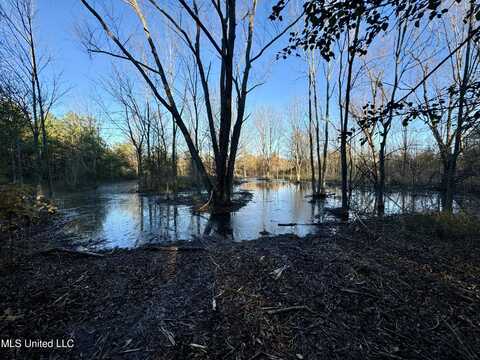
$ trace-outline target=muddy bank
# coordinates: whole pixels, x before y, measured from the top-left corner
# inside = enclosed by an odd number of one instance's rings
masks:
[[[373,221],[352,224],[331,235],[326,234],[304,238],[282,236],[234,244],[214,237],[178,247],[113,251],[97,256],[81,256],[71,253],[37,251],[27,255],[18,254],[14,262],[0,266],[0,285],[2,289],[0,332],[3,338],[74,339],[74,348],[52,350],[0,349],[3,358],[31,358],[36,353],[50,358],[207,359],[476,359],[480,351],[480,240],[476,228],[449,239],[449,234],[429,225],[432,220],[403,217],[380,222]]]

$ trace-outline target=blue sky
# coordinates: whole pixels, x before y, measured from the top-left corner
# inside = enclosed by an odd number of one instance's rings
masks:
[[[64,87],[70,88],[69,92],[62,100],[55,110],[58,114],[64,112],[71,108],[78,107],[77,102],[86,94],[88,94],[92,87],[92,81],[96,76],[109,67],[109,63],[108,59],[97,57],[91,59],[83,48],[75,31],[75,27],[81,17],[85,15],[79,1],[73,0],[39,0],[37,4],[37,23],[38,29],[37,36],[40,47],[46,47],[53,57],[54,65],[51,70],[62,73],[62,82]]]
[[[89,55],[82,44],[76,29],[87,21],[98,27],[92,16],[78,0],[37,0],[37,38],[40,48],[44,47],[53,56],[54,64],[51,68],[47,70],[46,76],[51,76],[48,72],[62,73],[61,80],[64,89],[69,89],[52,111],[56,116],[60,117],[71,110],[80,113],[90,113],[100,119],[100,127],[103,138],[109,143],[115,143],[124,141],[124,137],[119,129],[95,108],[95,98],[101,97],[103,102],[107,97],[102,97],[102,89],[98,84],[99,79],[110,72],[112,62],[123,61],[99,54]],[[286,36],[256,63],[251,78],[251,86],[259,78],[267,81],[251,93],[247,101],[247,111],[252,112],[259,107],[270,107],[279,113],[288,106],[294,97],[301,98],[303,103],[307,95],[307,80],[305,74],[306,64],[294,57],[276,60],[276,53],[288,43]],[[256,23],[259,28],[263,22],[270,26],[268,18],[272,1],[260,2],[257,14]],[[127,18],[128,31],[134,31],[136,24]],[[249,121],[252,125],[244,127],[244,136],[249,137],[248,133],[252,130],[253,123]],[[261,29],[257,29],[256,35],[262,37],[262,41],[270,39],[269,35],[260,34]],[[92,4],[99,5],[101,1],[92,0]],[[122,8],[120,0],[117,8]],[[104,4],[116,4],[112,1]],[[280,23],[280,29],[285,25]]]
[[[84,106],[85,98],[95,90],[95,79],[109,71],[111,60],[108,56],[100,55],[89,56],[83,47],[76,32],[75,27],[86,19],[90,20],[91,16],[83,7],[78,0],[38,0],[38,40],[41,46],[47,46],[49,52],[53,53],[55,72],[62,72],[62,83],[70,90],[55,109],[55,113],[59,115],[70,110],[81,110],[80,106]],[[253,92],[249,100],[250,107],[262,105],[270,105],[276,108],[289,102],[292,96],[300,96],[306,90],[306,80],[304,76],[304,65],[294,58],[275,60],[276,49],[268,53],[265,62],[256,64],[257,70],[268,72],[267,82]],[[287,38],[279,44],[286,45]]]
[[[83,112],[88,111],[93,101],[93,95],[99,91],[98,80],[101,76],[108,74],[111,68],[112,57],[104,55],[97,55],[89,56],[84,48],[76,31],[76,27],[86,21],[92,21],[92,15],[88,13],[79,0],[37,0],[38,14],[37,13],[38,39],[40,47],[45,47],[53,55],[54,61],[53,72],[62,72],[63,87],[70,89],[53,111],[55,115],[60,116],[69,111]],[[305,108],[308,102],[307,97],[306,63],[293,56],[285,60],[275,60],[275,56],[280,49],[287,44],[286,36],[259,61],[255,65],[251,83],[255,84],[255,73],[261,77],[266,73],[265,84],[253,91],[248,99],[247,110],[251,112],[256,108],[265,106],[270,107],[280,112],[286,108],[293,98],[299,98]],[[269,39],[268,35],[263,34],[259,24],[265,23],[271,25],[267,19],[272,1],[266,1],[261,3],[256,19],[257,29],[256,35],[265,39]],[[107,140],[115,142],[119,140],[119,132],[114,130],[115,125],[102,123],[103,133]],[[335,98],[332,98],[331,117],[334,122],[338,111]],[[319,98],[324,99],[322,75],[319,77]],[[129,18],[125,23],[130,30],[134,30],[136,25]],[[92,3],[100,4],[102,0],[92,0]],[[104,4],[116,4],[116,1],[109,1]],[[362,89],[358,94],[362,98]],[[123,2],[118,0],[120,6]]]

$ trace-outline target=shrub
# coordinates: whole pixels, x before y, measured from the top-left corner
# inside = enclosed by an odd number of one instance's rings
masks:
[[[34,223],[38,223],[45,220],[49,216],[56,213],[57,209],[51,202],[42,196],[37,196],[34,188],[30,186],[8,185],[0,186],[0,231],[12,230],[25,225]]]

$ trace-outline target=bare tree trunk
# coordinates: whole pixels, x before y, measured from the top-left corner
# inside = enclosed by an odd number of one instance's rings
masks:
[[[213,199],[215,206],[221,208],[230,204],[231,182],[233,179],[233,168],[232,171],[232,180],[227,173],[228,159],[232,118],[233,88],[233,82],[234,78],[233,71],[233,64],[236,30],[235,24],[236,18],[236,0],[226,2],[226,13],[225,20],[227,27],[223,32],[227,35],[222,38],[222,54],[223,60],[221,64],[220,81],[220,90],[222,94],[221,98],[220,115],[219,142],[219,160],[216,167],[216,185]]]
[[[299,17],[264,46],[255,57],[250,58],[250,54],[253,35],[253,21],[257,1],[253,0],[248,16],[249,24],[246,46],[243,78],[237,82],[233,71],[237,69],[234,65],[236,33],[236,0],[231,0],[223,2],[217,1],[211,2],[220,23],[220,41],[217,41],[199,17],[196,0],[191,7],[186,0],[178,0],[181,10],[196,24],[197,30],[194,41],[183,26],[182,22],[178,21],[155,0],[148,1],[169,23],[191,51],[195,57],[203,89],[206,109],[215,161],[215,185],[211,180],[188,129],[183,120],[175,99],[173,89],[166,76],[163,65],[149,27],[147,19],[144,15],[138,0],[129,0],[128,2],[141,22],[146,40],[155,64],[155,69],[137,60],[118,37],[100,14],[91,6],[87,0],[79,0],[98,21],[109,38],[121,51],[121,55],[114,56],[130,61],[135,67],[151,89],[156,98],[172,115],[184,138],[193,161],[197,167],[207,190],[212,193],[213,207],[221,208],[230,203],[235,163],[242,125],[244,121],[245,106],[247,94],[252,89],[248,89],[248,77],[252,62],[261,57],[265,50],[273,44],[291,28],[303,15]],[[204,71],[200,50],[200,32],[205,36],[208,43],[213,46],[217,56],[211,58],[220,59],[219,79],[220,111],[219,129],[217,130],[211,105],[208,87],[208,72]],[[234,82],[237,93],[237,118],[232,128],[232,112]],[[154,79],[150,77],[153,71],[158,75],[165,95],[161,94]],[[101,52],[112,55],[111,51],[101,51],[96,47],[97,52]]]
[[[173,189],[175,194],[177,191],[178,183],[177,174],[178,176],[177,165],[177,156],[176,145],[177,131],[177,127],[174,119],[172,117],[172,150],[171,148],[172,155],[171,153],[172,161],[172,173]]]
[[[320,192],[323,196],[325,193],[325,189],[326,175],[328,156],[329,129],[329,123],[330,101],[330,68],[327,73],[326,80],[326,100],[325,121],[324,134],[323,157],[323,161],[321,174],[320,187]]]
[[[147,101],[146,118],[146,135],[147,157],[147,163],[146,170],[147,168],[146,180],[146,184],[149,189],[152,189],[152,172],[153,168],[152,164],[151,143],[151,126],[150,107],[148,102]]]
[[[378,215],[382,216],[384,213],[384,200],[385,178],[385,158],[386,140],[387,134],[384,132],[382,136],[382,140],[380,145],[379,154],[379,180],[377,184],[377,207]]]
[[[311,173],[311,179],[312,193],[315,198],[317,192],[316,189],[315,168],[314,163],[314,154],[313,129],[314,123],[313,125],[312,100],[313,102],[312,95],[312,75],[310,67],[309,72],[308,78],[309,82],[309,108],[308,112],[309,120],[309,126],[308,130],[309,140],[310,167]]]
[[[200,118],[198,100],[198,76],[196,71],[192,80],[191,89],[192,100],[194,109],[194,143],[197,150],[200,155],[199,140],[199,124]],[[193,177],[195,184],[200,184],[198,170],[196,164],[192,164]],[[200,191],[200,188],[197,189]]]
[[[43,177],[47,178],[48,193],[51,197],[53,193],[53,186],[52,175],[50,165],[47,133],[45,123],[47,114],[45,113],[44,100],[42,97],[42,93],[39,78],[35,44],[33,35],[32,18],[30,13],[27,17],[28,25],[31,61],[33,84],[36,90],[36,103],[38,105],[40,120],[40,128],[42,135],[42,157],[41,155]]]
[[[41,152],[39,142],[39,131],[37,106],[37,102],[36,87],[34,78],[32,75],[31,80],[32,102],[32,108],[33,124],[32,128],[33,134],[33,139],[34,151],[36,156],[36,160],[34,165],[35,171],[35,177],[36,185],[40,186],[42,178],[41,164],[42,162],[41,157]]]
[[[317,91],[316,80],[317,82],[315,70],[312,75],[313,87],[313,95],[315,115],[315,125],[316,145],[316,149],[318,173],[318,183],[315,192],[314,196],[318,198],[322,184],[322,162],[320,154],[320,125],[318,113]]]
[[[457,161],[461,151],[464,127],[465,99],[468,85],[470,78],[470,68],[472,40],[472,31],[473,25],[472,25],[474,13],[474,1],[471,1],[469,13],[469,23],[467,36],[469,40],[466,45],[465,60],[462,79],[460,86],[459,103],[459,107],[457,117],[457,127],[455,137],[453,152],[449,160],[446,182],[444,211],[449,212],[453,212],[453,199],[455,191],[456,181]]]
[[[347,145],[349,116],[350,98],[352,82],[353,65],[355,57],[355,51],[358,39],[360,24],[360,17],[358,17],[354,36],[353,45],[347,50],[348,56],[347,82],[345,92],[345,102],[344,117],[341,124],[341,134],[340,138],[341,142],[340,148],[341,158],[342,201],[342,210],[345,216],[348,217],[349,203],[349,181],[348,174]]]
[[[254,21],[256,12],[257,0],[253,0],[252,6],[248,15],[249,20],[248,25],[248,30],[245,53],[245,67],[243,73],[242,81],[240,89],[237,89],[237,94],[239,98],[237,102],[237,117],[233,129],[231,141],[230,153],[227,166],[227,190],[228,192],[227,197],[230,199],[233,183],[235,164],[240,138],[242,125],[244,121],[246,102],[248,91],[248,84],[250,72],[252,67],[252,63],[255,59],[251,60],[251,51],[253,39],[254,27]],[[262,54],[258,53],[257,58]]]
[[[50,197],[53,195],[53,182],[52,171],[51,167],[49,150],[47,133],[45,125],[45,114],[43,114],[43,110],[41,110],[41,122],[42,138],[43,152],[42,150],[43,171],[47,179],[48,193]]]
[[[405,125],[402,130],[402,182],[405,182],[406,176],[407,163],[408,155],[408,129]]]
[[[140,190],[144,190],[144,180],[143,161],[143,152],[141,148],[137,148],[136,150],[137,164],[137,175],[139,179],[141,186]]]
[[[390,108],[386,122],[382,122],[383,129],[381,132],[381,138],[379,158],[379,177],[377,193],[378,200],[377,205],[378,214],[382,216],[385,210],[384,197],[386,176],[385,171],[386,151],[387,141],[394,115],[393,106],[398,88],[401,78],[401,74],[399,74],[399,69],[402,53],[404,50],[404,44],[405,36],[407,29],[408,21],[398,23],[395,52],[395,56],[394,79],[392,87],[392,92],[390,98]],[[381,90],[385,97],[384,91],[382,86]]]

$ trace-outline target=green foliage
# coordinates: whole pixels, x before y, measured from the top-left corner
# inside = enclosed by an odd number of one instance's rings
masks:
[[[8,100],[0,99],[0,183],[6,183],[11,176],[9,167],[12,157],[16,156],[17,147],[23,146],[25,141],[25,135],[28,131],[28,121],[22,112],[16,104]]]
[[[125,179],[132,179],[136,177],[135,164],[135,158],[133,146],[131,144],[123,143],[107,148],[103,155],[99,160],[98,166],[99,170],[99,177],[102,179],[116,179],[120,178]]]
[[[27,127],[28,121],[24,115],[21,111],[18,106],[10,101],[4,100],[6,101],[0,101],[0,139],[3,144],[10,143],[15,139],[21,135],[23,130]]]
[[[427,22],[440,18],[449,11],[450,3],[440,0],[358,0],[354,1],[336,0],[304,0],[303,5],[305,16],[304,27],[299,31],[290,33],[289,46],[283,49],[280,55],[285,58],[300,49],[319,49],[320,53],[325,60],[330,61],[335,57],[335,43],[342,36],[363,23],[361,35],[356,43],[349,47],[349,52],[365,56],[369,47],[376,37],[390,30],[391,24],[397,21],[408,21],[413,23],[415,27],[419,27],[423,18]],[[270,19],[282,21],[288,0],[278,0],[272,8]],[[476,20],[480,19],[480,11],[477,5],[473,9]],[[469,15],[466,15],[465,22]]]
[[[130,160],[132,151],[128,146],[122,145],[110,148],[100,136],[98,122],[93,118],[72,113],[68,113],[61,119],[50,118],[47,125],[48,129],[52,161],[57,181],[63,180],[69,187],[75,187],[80,184],[91,184],[101,180],[109,180],[127,177],[131,177],[133,173],[133,166]]]
[[[42,196],[37,196],[34,188],[30,186],[4,185],[0,187],[0,231],[13,230],[16,228],[29,224],[42,222],[50,216],[56,213],[57,209],[51,202]]]
[[[50,162],[54,182],[61,183],[70,187],[76,187],[80,185],[93,185],[98,181],[125,178],[133,178],[135,174],[132,148],[128,145],[109,146],[101,137],[97,120],[91,117],[70,113],[59,119],[49,113],[46,124]],[[37,152],[34,145],[33,135],[28,121],[20,110],[10,103],[0,102],[0,183],[18,182],[20,175],[25,182],[31,182],[35,181],[34,175],[38,160]],[[41,156],[43,138],[39,137],[38,150]]]

